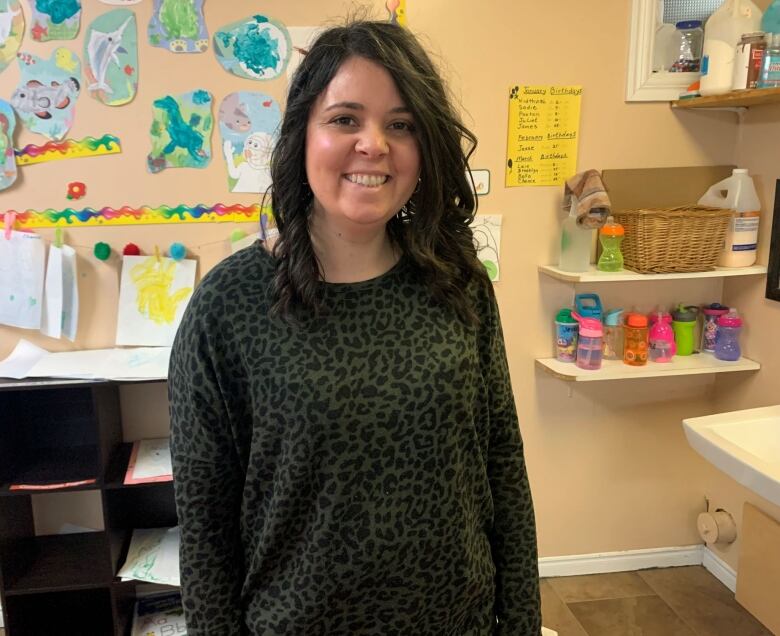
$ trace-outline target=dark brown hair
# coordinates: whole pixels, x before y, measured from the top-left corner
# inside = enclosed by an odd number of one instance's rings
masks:
[[[298,309],[316,315],[320,307],[319,289],[320,267],[313,248],[308,225],[313,195],[308,186],[305,165],[306,130],[312,105],[347,59],[356,56],[376,62],[389,72],[414,119],[421,157],[421,180],[410,201],[386,224],[390,239],[416,267],[434,297],[451,308],[466,322],[476,324],[478,319],[466,293],[467,284],[475,277],[488,278],[477,258],[470,226],[478,204],[469,183],[468,159],[476,148],[476,137],[464,126],[450,99],[442,79],[424,49],[407,29],[388,22],[356,21],[323,32],[311,46],[292,78],[279,137],[271,157],[271,203],[280,235],[274,249],[276,264],[271,314],[287,317],[298,315]]]

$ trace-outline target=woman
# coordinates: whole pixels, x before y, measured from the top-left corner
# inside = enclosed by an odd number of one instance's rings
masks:
[[[408,31],[389,23],[358,22],[324,32],[312,46],[292,80],[279,141],[272,156],[273,205],[280,236],[271,254],[259,242],[221,263],[201,283],[191,301],[174,345],[169,379],[176,500],[181,528],[182,592],[190,636],[221,635],[539,635],[540,615],[534,516],[496,303],[490,284],[476,256],[469,225],[477,205],[466,178],[467,160],[462,139],[473,149],[476,139],[463,127],[428,56]]]

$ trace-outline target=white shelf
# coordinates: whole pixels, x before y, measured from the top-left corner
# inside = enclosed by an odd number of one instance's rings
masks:
[[[640,281],[671,280],[728,277],[735,276],[758,275],[766,274],[768,268],[763,265],[757,265],[739,268],[717,268],[713,271],[687,273],[641,274],[628,270],[623,270],[614,273],[598,271],[592,264],[587,272],[570,272],[564,271],[553,265],[539,265],[538,270],[542,273],[562,281],[580,283]]]
[[[604,360],[601,370],[584,370],[571,363],[560,362],[555,358],[540,358],[535,361],[538,367],[562,380],[579,382],[588,381],[618,380],[653,377],[669,377],[673,376],[760,370],[760,363],[745,358],[732,362],[717,360],[712,354],[700,353],[687,356],[675,356],[671,363],[655,363],[649,362],[643,366],[633,366],[625,364],[620,360]]]

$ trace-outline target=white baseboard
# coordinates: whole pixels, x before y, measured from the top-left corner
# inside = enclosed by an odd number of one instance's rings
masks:
[[[703,545],[636,550],[556,557],[543,557],[539,559],[539,572],[541,577],[552,577],[629,571],[660,567],[671,567],[703,564]],[[710,570],[716,577],[720,578],[714,571]]]
[[[702,557],[702,565],[716,578],[735,594],[736,591],[736,573],[734,569],[725,562],[713,551],[709,547],[703,546]]]

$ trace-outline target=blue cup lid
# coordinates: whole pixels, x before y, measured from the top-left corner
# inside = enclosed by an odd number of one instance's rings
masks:
[[[690,20],[688,21],[680,21],[675,24],[676,28],[681,30],[684,29],[688,29],[701,28],[703,22],[699,20]]]
[[[622,308],[618,309],[614,309],[607,312],[604,319],[605,325],[610,326],[617,326],[621,324],[622,314],[624,310]]]

